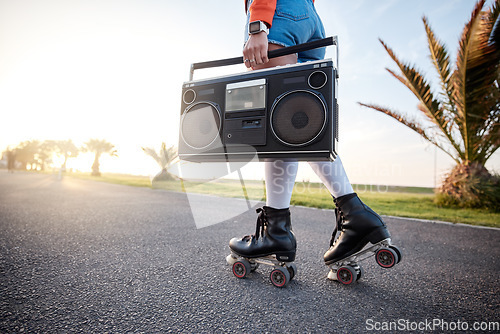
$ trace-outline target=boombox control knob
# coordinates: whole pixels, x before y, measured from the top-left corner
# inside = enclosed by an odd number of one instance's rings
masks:
[[[190,89],[189,89],[185,91],[183,95],[183,102],[186,104],[191,104],[196,98],[196,94],[194,90]]]
[[[227,134],[227,138],[229,139],[233,136],[230,134],[231,133]]]
[[[326,74],[322,71],[314,71],[316,72],[311,73],[308,78],[308,84],[311,88],[316,89],[321,89],[327,82],[328,78]]]

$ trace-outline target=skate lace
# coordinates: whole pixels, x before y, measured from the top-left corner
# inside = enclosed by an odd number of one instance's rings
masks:
[[[268,224],[268,220],[267,216],[265,212],[262,208],[259,208],[255,211],[259,214],[257,219],[256,230],[254,235],[248,235],[242,238],[247,241],[255,237],[255,240],[258,240],[260,236],[263,236]]]
[[[343,212],[337,207],[336,209],[335,207],[336,225],[333,231],[331,240],[330,241],[330,246],[332,246],[334,245],[336,241],[336,237],[337,231],[341,231],[342,229],[342,225],[344,218]]]

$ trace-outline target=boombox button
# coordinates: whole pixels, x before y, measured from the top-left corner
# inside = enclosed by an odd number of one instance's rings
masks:
[[[232,135],[231,134],[227,134],[227,137],[228,139],[232,137]]]
[[[244,120],[242,124],[243,128],[253,128],[260,127],[261,125],[261,121],[259,120]]]

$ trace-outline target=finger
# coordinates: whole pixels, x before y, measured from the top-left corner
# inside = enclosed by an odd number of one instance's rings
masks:
[[[247,58],[246,59],[244,55],[244,65],[248,68],[250,68],[252,64],[250,61],[251,60]]]
[[[261,58],[263,63],[265,63],[269,62],[267,49],[265,49],[261,51]]]
[[[247,68],[250,68],[251,66],[250,59],[247,53],[244,52],[243,54],[243,58],[244,64]]]
[[[255,59],[251,61],[250,62],[252,66],[252,69],[256,69],[258,64],[256,60]]]
[[[254,56],[255,62],[255,64],[259,65],[263,64],[263,61],[261,56],[261,52],[256,52]]]
[[[243,50],[243,55],[244,65],[248,68],[250,68],[252,64],[250,62],[251,59],[253,59],[252,55],[249,53],[251,53],[248,49],[248,41]]]

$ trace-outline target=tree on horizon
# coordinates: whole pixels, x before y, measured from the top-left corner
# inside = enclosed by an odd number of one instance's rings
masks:
[[[142,148],[145,153],[153,158],[161,168],[161,171],[154,177],[153,181],[166,180],[172,180],[175,178],[167,170],[170,165],[174,159],[178,156],[177,150],[174,146],[166,147],[166,143],[162,142],[160,149],[158,152],[153,148],[145,147]]]
[[[92,167],[92,171],[91,176],[101,176],[100,169],[100,163],[99,161],[102,154],[107,154],[113,157],[117,156],[117,152],[113,145],[105,140],[101,139],[90,139],[88,142],[84,143],[83,151],[92,152],[95,154],[94,161]]]
[[[67,170],[66,169],[67,162],[69,158],[73,158],[78,156],[80,152],[79,148],[75,145],[71,139],[67,139],[69,140],[61,140],[55,141],[55,143],[54,144],[59,154],[64,157],[64,161],[61,167],[63,170]]]
[[[38,140],[27,140],[18,144],[13,150],[16,157],[16,161],[20,164],[22,169],[28,170],[28,164],[30,170],[45,170],[46,165],[51,162],[52,154],[54,150],[54,146],[53,141],[48,140],[41,142]]]

